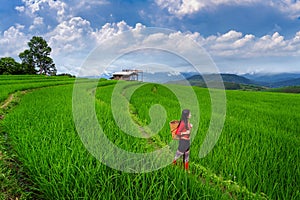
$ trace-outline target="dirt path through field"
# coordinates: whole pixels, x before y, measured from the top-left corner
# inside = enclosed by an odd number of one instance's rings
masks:
[[[3,110],[7,109],[11,102],[14,101],[17,96],[20,96],[16,94],[19,93],[19,92],[16,92],[9,95],[9,96],[0,107],[1,110]],[[28,90],[23,90],[25,91],[21,91],[20,93],[23,95],[28,92],[26,91]],[[4,114],[1,114],[0,112],[0,119],[1,121],[4,117]]]
[[[3,105],[0,106],[0,108],[1,110],[7,108],[9,104],[13,101],[14,97],[14,94],[12,94],[4,101]],[[4,114],[1,114],[0,112],[0,120],[4,119]]]
[[[11,94],[8,99],[5,100],[3,105],[1,105],[0,109],[1,107],[1,109],[5,109],[13,99],[14,98],[14,94]]]

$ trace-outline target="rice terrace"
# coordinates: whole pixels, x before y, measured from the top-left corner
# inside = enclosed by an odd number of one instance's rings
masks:
[[[0,200],[300,200],[300,0],[146,0],[140,1],[126,0],[1,0],[0,17]]]
[[[260,91],[226,90],[227,106],[225,124],[217,144],[207,156],[200,159],[198,153],[208,128],[211,114],[209,93],[207,88],[195,86],[193,88],[198,99],[201,113],[197,135],[191,145],[190,166],[189,172],[185,171],[179,163],[175,167],[171,164],[158,170],[146,173],[127,173],[113,169],[103,164],[86,150],[75,128],[72,112],[72,95],[75,78],[66,76],[22,75],[0,75],[1,120],[0,125],[0,199],[300,199],[300,175],[300,140],[299,136],[300,128],[300,94]],[[166,145],[172,140],[168,122],[164,125],[157,135],[147,138],[138,138],[125,134],[116,124],[110,107],[112,92],[118,80],[111,80],[82,78],[80,85],[97,80],[95,107],[98,120],[109,140],[123,149],[136,152],[149,152]],[[180,110],[176,98],[169,98],[173,95],[164,84],[135,82],[128,81],[126,89],[138,84],[141,84],[128,101],[132,119],[142,128],[150,123],[149,108],[155,104],[162,105],[167,113],[167,122],[180,116]],[[183,92],[186,86],[178,86]]]

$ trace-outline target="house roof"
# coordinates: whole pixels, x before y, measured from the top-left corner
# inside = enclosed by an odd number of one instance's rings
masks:
[[[132,72],[129,72],[124,71],[120,72],[116,72],[112,74],[115,75],[124,75],[122,76],[127,75],[129,76],[136,73]]]

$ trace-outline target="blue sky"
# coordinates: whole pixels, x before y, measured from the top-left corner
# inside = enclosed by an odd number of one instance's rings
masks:
[[[129,0],[125,1],[117,0],[112,1],[104,0],[0,0],[0,57],[13,57],[19,62],[18,54],[27,48],[27,42],[35,35],[42,36],[48,43],[52,49],[51,55],[59,72],[76,74],[84,61],[93,49],[100,45],[101,41],[114,36],[124,31],[133,31],[142,27],[155,27],[166,28],[181,32],[184,37],[191,38],[205,49],[214,61],[221,72],[230,73],[275,72],[300,72],[300,0],[294,0],[175,0],[143,0],[137,1]]]

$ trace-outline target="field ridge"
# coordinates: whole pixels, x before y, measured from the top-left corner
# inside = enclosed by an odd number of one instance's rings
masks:
[[[24,173],[22,165],[19,161],[13,150],[13,148],[10,143],[7,134],[1,130],[1,123],[0,126],[0,176],[3,176],[0,179],[0,190],[1,194],[0,195],[0,199],[16,199],[14,200],[23,199],[27,199],[30,195],[31,192],[28,186],[30,184],[27,180],[27,175]],[[17,91],[10,94],[8,98],[4,101],[0,103],[1,104],[0,111],[0,123],[5,117],[5,115],[9,113],[13,108],[17,106],[22,96],[26,94],[30,90],[23,90],[21,91]]]
[[[1,123],[0,126],[0,186],[0,199],[26,199],[30,196],[31,192],[28,186],[29,184],[27,175],[24,173],[23,168],[17,157],[14,152],[9,140],[7,134],[1,130]],[[10,93],[6,99],[0,102],[0,123],[10,111],[16,107],[23,96],[29,92],[33,92],[42,88],[50,87],[54,87],[72,84],[69,82],[63,82],[67,80],[62,79],[60,83],[50,84],[48,86],[42,85],[39,87],[35,87],[27,89],[18,89],[14,92]],[[14,80],[23,81],[23,77],[19,80],[17,76]],[[32,76],[32,78],[40,79],[40,77]],[[23,83],[16,83],[21,85]],[[33,82],[25,80],[27,82]],[[37,83],[40,81],[36,81]]]

